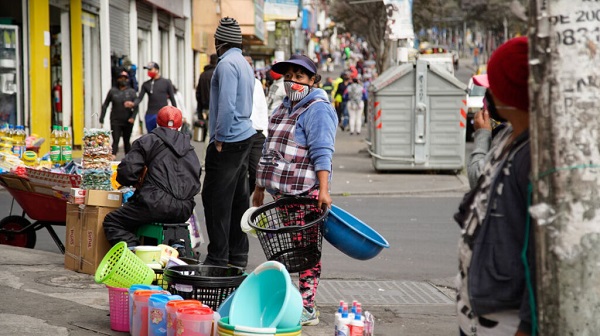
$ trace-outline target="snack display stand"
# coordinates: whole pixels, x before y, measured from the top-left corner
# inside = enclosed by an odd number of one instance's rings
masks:
[[[60,250],[64,254],[65,248],[62,242],[52,227],[54,225],[66,226],[66,210],[68,190],[78,187],[81,183],[81,176],[74,174],[64,174],[26,168],[27,176],[21,176],[11,173],[0,174],[0,183],[13,197],[9,215],[0,221],[0,244],[5,244],[22,247],[33,248],[36,242],[36,232],[41,229],[46,229]],[[22,215],[13,215],[13,209],[15,200],[23,210]]]

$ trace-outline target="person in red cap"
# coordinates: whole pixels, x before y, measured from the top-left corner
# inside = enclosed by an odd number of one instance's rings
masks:
[[[195,206],[194,196],[200,192],[200,184],[201,166],[198,158],[190,142],[190,136],[178,131],[182,124],[182,114],[178,108],[171,106],[165,106],[158,111],[157,116],[158,127],[151,132],[141,137],[134,142],[130,151],[121,162],[117,169],[117,181],[124,186],[131,186],[138,185],[133,196],[120,208],[112,212],[106,216],[103,224],[106,238],[113,245],[123,240],[130,247],[140,244],[135,233],[138,227],[144,224],[157,223],[185,223],[191,216]]]
[[[486,99],[483,102],[483,107],[480,111],[476,112],[473,118],[473,126],[474,130],[473,137],[475,147],[471,153],[467,165],[467,175],[471,189],[476,185],[480,175],[484,168],[485,163],[489,161],[492,152],[491,149],[495,148],[498,142],[493,140],[496,136],[507,124],[501,121],[505,120],[501,116],[497,115],[497,111],[491,111],[495,114],[491,116],[487,106]],[[473,80],[476,85],[489,89],[489,82],[487,74],[473,76]],[[485,94],[489,97],[489,92]]]
[[[531,163],[529,140],[529,103],[528,86],[529,70],[527,37],[510,39],[493,53],[488,64],[489,89],[486,98],[490,115],[505,119],[508,124],[496,137],[497,145],[491,149],[490,157],[474,189],[465,195],[454,218],[461,228],[461,237],[459,241],[459,273],[457,277],[457,317],[461,335],[529,335],[535,331],[535,273],[534,232],[528,221],[528,188]]]

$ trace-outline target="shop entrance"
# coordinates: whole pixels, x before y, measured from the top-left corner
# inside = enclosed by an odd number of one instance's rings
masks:
[[[64,101],[65,96],[64,83],[63,79],[68,77],[65,72],[70,73],[69,64],[63,64],[63,56],[65,53],[65,49],[70,50],[68,31],[69,33],[68,19],[65,26],[64,18],[62,18],[63,14],[68,18],[68,12],[62,8],[50,6],[49,10],[50,14],[50,62],[51,88],[48,88],[52,91],[51,100],[52,113],[51,117],[52,125],[63,125],[63,111],[65,110]]]

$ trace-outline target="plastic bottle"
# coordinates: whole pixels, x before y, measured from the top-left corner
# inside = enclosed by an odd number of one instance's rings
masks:
[[[22,158],[23,154],[24,153],[26,149],[25,142],[25,133],[24,126],[20,125],[19,124],[14,132],[13,139],[13,145],[12,150],[16,157]]]
[[[364,323],[362,320],[362,315],[361,310],[362,309],[358,308],[357,309],[354,320],[351,321],[350,332],[350,336],[363,336],[364,328]]]
[[[350,321],[354,320],[354,317],[355,315],[358,302],[355,300],[353,300],[352,303],[352,305],[349,312],[348,317]]]
[[[53,126],[53,130],[50,139],[50,159],[52,163],[52,166],[55,166],[55,164],[59,164],[60,162],[61,155],[61,151],[59,139],[58,126],[54,125],[56,126]]]
[[[2,138],[2,142],[1,151],[6,154],[13,154],[12,149],[12,139],[6,136]]]
[[[341,300],[337,311],[334,315],[334,336],[337,336],[338,326],[339,321],[341,317],[343,310],[344,302],[345,301]]]
[[[335,336],[350,336],[349,331],[349,325],[351,321],[349,320],[348,315],[348,307],[345,303],[344,306],[343,311],[341,317],[338,322],[337,329],[337,335]]]
[[[5,137],[11,138],[11,140],[12,140],[14,133],[14,129],[13,125],[8,124],[5,135]]]
[[[71,136],[69,132],[69,128],[64,126],[63,130],[62,135],[60,139],[61,151],[61,165],[67,164],[72,161],[72,151]]]

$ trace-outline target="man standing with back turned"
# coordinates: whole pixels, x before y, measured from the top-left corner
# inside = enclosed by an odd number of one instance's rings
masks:
[[[208,236],[210,241],[206,258],[203,264],[224,266],[228,264],[244,268],[247,264],[249,247],[247,235],[240,229],[240,221],[243,214],[249,207],[248,172],[248,158],[250,151],[251,138],[256,132],[253,128],[250,118],[253,104],[253,93],[255,82],[253,71],[242,55],[242,34],[238,23],[235,19],[228,17],[221,19],[215,34],[216,51],[219,56],[219,61],[214,71],[211,82],[209,125],[210,142],[206,152],[205,165],[206,174],[202,194]]]

